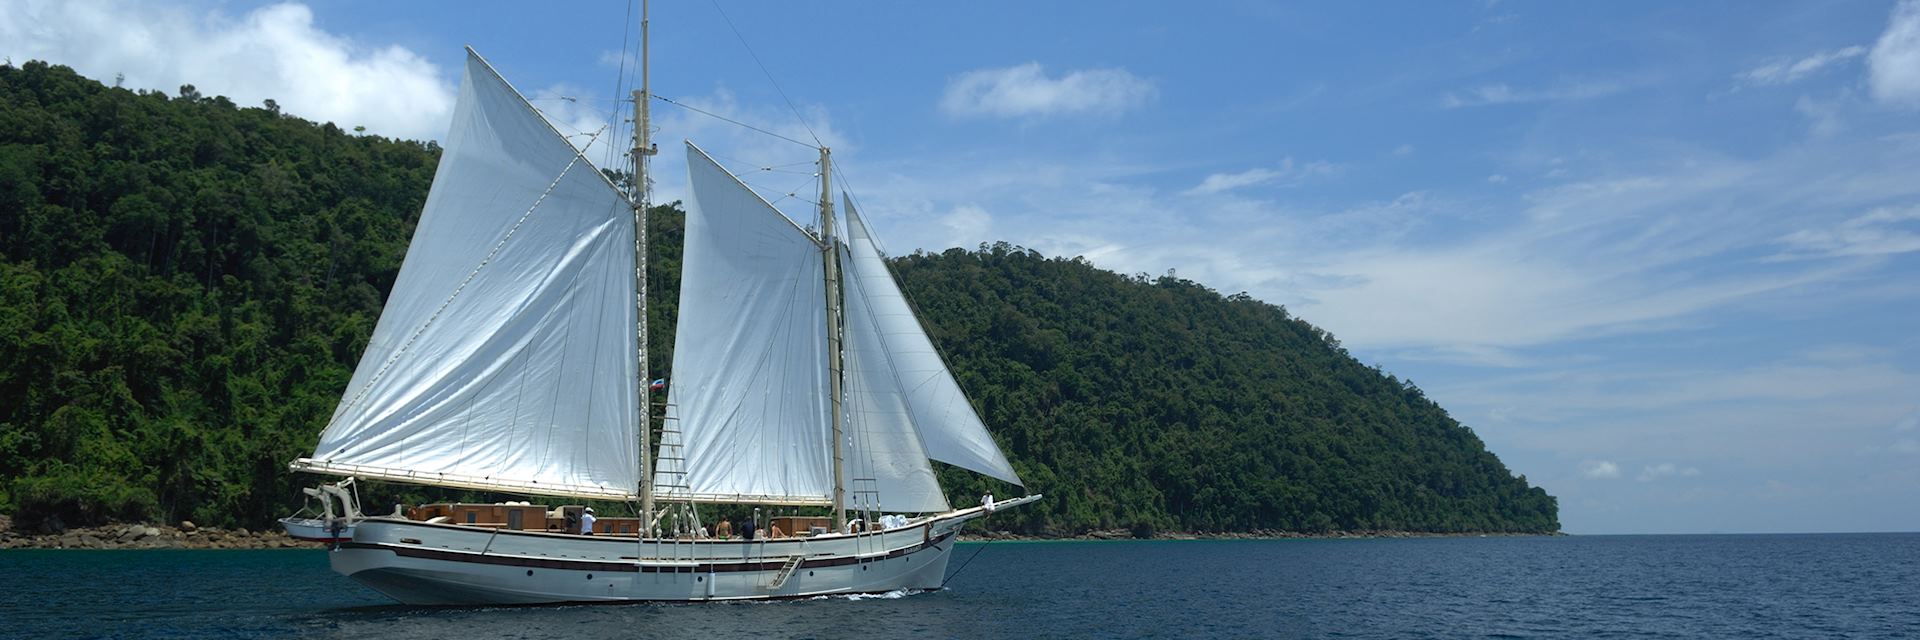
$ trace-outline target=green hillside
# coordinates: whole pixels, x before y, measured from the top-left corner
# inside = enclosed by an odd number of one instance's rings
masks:
[[[309,452],[349,377],[396,273],[438,157],[435,144],[358,135],[183,88],[178,96],[105,87],[63,68],[34,62],[0,68],[0,509],[26,527],[149,519],[260,527],[298,503],[298,486],[314,481],[285,472],[286,461]],[[1555,499],[1510,473],[1479,439],[1412,386],[1352,359],[1331,336],[1270,305],[1173,278],[1129,277],[1004,245],[899,257],[894,265],[967,390],[1024,478],[1049,498],[995,520],[1024,532],[1283,529],[1290,530],[1550,531],[1558,529]],[[671,345],[681,215],[664,206],[653,217],[652,344]],[[985,491],[1019,491],[945,467],[942,478],[958,505]],[[670,350],[657,347],[652,368],[664,372]]]

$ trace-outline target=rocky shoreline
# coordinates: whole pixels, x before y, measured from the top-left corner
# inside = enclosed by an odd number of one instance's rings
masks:
[[[324,544],[294,539],[280,530],[252,531],[244,528],[226,529],[215,527],[199,527],[187,520],[173,526],[142,524],[116,524],[97,527],[71,529],[59,534],[29,534],[12,530],[9,518],[0,515],[0,550],[11,549],[261,549],[322,548]]]
[[[1157,532],[1142,538],[1126,528],[1093,531],[1073,536],[1024,535],[1003,531],[961,534],[960,540],[967,542],[993,541],[1074,541],[1117,540],[1267,540],[1290,539],[1377,539],[1400,538],[1550,537],[1569,535],[1563,532],[1540,533],[1496,532],[1456,532],[1376,531],[1372,530],[1307,533],[1276,530],[1260,530],[1229,532]]]
[[[116,524],[99,527],[71,529],[63,533],[31,535],[11,530],[9,518],[0,515],[0,550],[11,549],[256,549],[323,548],[325,544],[294,539],[279,530],[256,531],[197,526],[191,522],[184,521],[175,526],[143,524]],[[1095,530],[1072,536],[1037,536],[998,531],[982,534],[968,533],[961,536],[961,541],[1077,541],[1146,539],[1157,540],[1242,540],[1429,538],[1565,536],[1560,532],[1542,534],[1498,532],[1441,533],[1395,531],[1344,531],[1313,534],[1273,530],[1257,530],[1241,532],[1157,532],[1143,539],[1126,529]]]

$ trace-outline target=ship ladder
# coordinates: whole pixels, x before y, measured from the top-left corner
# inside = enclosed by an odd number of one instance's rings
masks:
[[[781,589],[788,580],[798,569],[805,560],[805,555],[798,555],[789,558],[781,568],[774,578],[769,589],[776,590]]]
[[[690,501],[690,488],[686,482],[685,464],[677,411],[667,411],[662,421],[660,449],[653,469],[665,468],[666,473],[656,474],[654,492],[657,497],[665,498],[668,504],[659,506],[654,514],[649,514],[650,528],[642,536],[651,536],[656,540],[655,557],[687,564],[687,571],[691,571],[695,548],[662,528],[660,522],[671,512],[676,525],[688,515],[677,499]],[[662,402],[661,406],[671,409],[672,404]],[[673,571],[678,574],[681,569],[677,568]],[[664,475],[666,482],[659,482]]]

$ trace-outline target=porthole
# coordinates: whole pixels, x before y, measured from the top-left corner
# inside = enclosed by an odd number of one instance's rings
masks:
[[[532,576],[534,572],[532,571],[534,570],[529,569],[526,573],[527,576]]]
[[[810,577],[814,575],[814,571],[812,571],[810,570],[808,574]]]
[[[593,579],[593,575],[591,574],[587,574],[585,578],[589,581]]]
[[[697,582],[704,582],[704,576],[697,576]]]

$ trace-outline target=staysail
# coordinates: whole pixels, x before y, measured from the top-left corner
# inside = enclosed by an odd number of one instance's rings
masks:
[[[927,457],[1018,485],[1022,484],[939,355],[891,275],[866,226],[848,199],[846,210],[847,247],[851,258],[844,265],[848,298],[861,297],[890,367]]]
[[[828,505],[833,485],[829,408],[823,247],[813,234],[797,226],[689,142],[688,149],[689,192],[668,416],[655,478],[657,497],[696,501]]]
[[[939,512],[949,508],[923,448],[900,380],[888,352],[870,289],[892,286],[891,279],[879,284],[851,269],[843,271],[844,393],[845,483],[850,507],[899,512]],[[841,265],[852,265],[854,261],[843,243]]]
[[[623,499],[638,495],[638,406],[634,293],[633,218],[628,201],[484,61],[469,49],[462,87],[440,164],[402,268],[362,359],[312,457],[295,461],[293,469],[440,485],[540,494]]]

